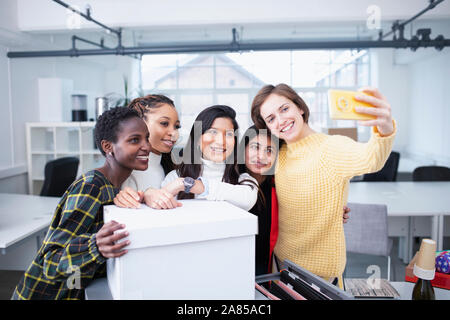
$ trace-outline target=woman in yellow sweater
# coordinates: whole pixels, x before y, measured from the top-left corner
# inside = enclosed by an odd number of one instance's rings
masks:
[[[332,136],[316,132],[308,125],[309,109],[303,100],[292,88],[285,84],[274,85],[266,85],[258,92],[252,103],[252,118],[257,128],[267,128],[284,143],[280,150],[275,175],[275,180],[279,209],[279,234],[275,250],[276,257],[281,261],[288,259],[310,271],[334,283],[338,279],[339,285],[342,289],[342,276],[346,261],[345,239],[342,221],[342,207],[346,204],[349,180],[354,176],[377,171],[382,168],[391,151],[396,130],[389,104],[384,96],[376,88],[367,88],[360,90],[371,95],[361,94],[356,99],[372,105],[376,108],[360,107],[355,111],[376,116],[374,120],[359,121],[361,125],[373,126],[371,138],[367,143],[359,143],[347,137],[336,135]]]

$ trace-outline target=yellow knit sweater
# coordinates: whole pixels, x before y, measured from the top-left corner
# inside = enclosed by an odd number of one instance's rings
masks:
[[[336,277],[342,275],[345,267],[346,259],[345,238],[343,228],[343,207],[347,201],[349,180],[354,176],[377,171],[382,168],[391,151],[396,129],[389,137],[382,137],[374,127],[370,140],[366,143],[359,143],[347,137],[336,135],[332,136],[320,133],[314,133],[294,143],[283,146],[280,151],[275,174],[275,181],[279,207],[279,234],[274,254],[282,261],[286,258],[315,274],[324,277]]]

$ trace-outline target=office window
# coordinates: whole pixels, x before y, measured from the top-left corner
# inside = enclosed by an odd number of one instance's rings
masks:
[[[316,130],[329,127],[343,127],[356,126],[354,121],[333,121],[328,117],[327,90],[331,87],[353,90],[369,84],[370,59],[367,51],[345,50],[318,50],[313,51],[288,51],[198,54],[147,55],[143,57],[141,67],[143,89],[147,93],[164,93],[173,99],[179,113],[182,126],[180,144],[185,142],[195,118],[204,108],[214,104],[224,104],[233,107],[236,111],[241,133],[252,124],[250,113],[251,102],[259,89],[266,84],[286,83],[294,88],[305,101],[311,110],[310,125]]]

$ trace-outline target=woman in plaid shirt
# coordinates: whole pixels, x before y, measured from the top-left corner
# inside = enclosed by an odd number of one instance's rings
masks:
[[[104,165],[100,168],[85,173],[68,188],[57,206],[50,226],[42,245],[33,261],[15,289],[12,299],[16,300],[39,299],[84,299],[84,289],[92,279],[105,274],[105,262],[107,258],[119,257],[127,253],[126,247],[130,241],[124,241],[119,244],[114,243],[127,236],[128,232],[113,233],[126,227],[113,221],[104,225],[103,218],[103,206],[111,204],[121,185],[129,176],[133,170],[147,170],[150,149],[148,128],[145,123],[134,110],[123,107],[118,107],[106,112],[99,117],[95,129],[96,144],[106,158]]]

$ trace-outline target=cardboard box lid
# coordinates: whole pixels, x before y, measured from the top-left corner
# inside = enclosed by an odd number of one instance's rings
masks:
[[[104,219],[105,223],[113,220],[126,225],[125,230],[129,232],[127,239],[131,242],[127,249],[135,249],[140,248],[209,240],[252,235],[257,234],[257,217],[252,214],[225,201],[189,200],[181,200],[183,207],[167,210],[155,210],[143,204],[137,209],[120,208],[114,205],[104,206]]]

